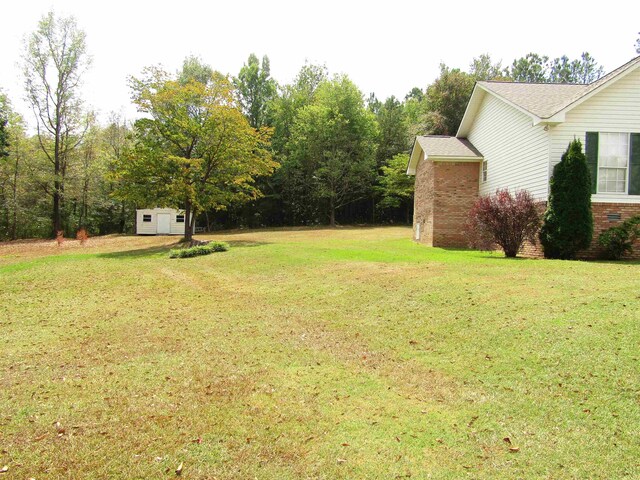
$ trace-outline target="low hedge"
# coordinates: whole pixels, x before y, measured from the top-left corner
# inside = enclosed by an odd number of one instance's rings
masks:
[[[170,258],[188,258],[203,255],[207,255],[216,252],[221,252],[229,250],[229,245],[225,242],[210,242],[206,244],[194,246],[188,248],[176,249],[170,250],[169,255]]]
[[[602,255],[604,259],[618,260],[624,255],[633,251],[633,245],[640,236],[640,215],[630,218],[619,225],[610,228],[601,233],[598,240],[599,245],[602,247],[603,251]]]

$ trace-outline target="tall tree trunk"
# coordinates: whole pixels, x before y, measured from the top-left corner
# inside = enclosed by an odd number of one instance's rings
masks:
[[[185,227],[184,238],[186,242],[192,241],[193,237],[193,221],[195,221],[195,215],[192,215],[192,205],[190,200],[186,200],[185,205],[185,221],[184,223]]]
[[[14,174],[12,193],[12,202],[13,206],[12,219],[12,223],[10,229],[10,236],[11,240],[17,240],[17,212],[18,208],[17,195],[18,169],[19,169],[19,154],[16,150],[16,156]]]
[[[80,221],[79,224],[78,229],[85,228],[88,220],[88,209],[89,187],[89,182],[87,178],[85,178],[83,186],[82,200]]]
[[[62,230],[61,214],[60,211],[61,199],[59,187],[59,182],[55,180],[54,184],[53,203],[53,213],[52,211],[53,219],[53,236],[55,237],[58,232]]]
[[[376,208],[375,197],[372,197],[371,199],[372,211],[372,224],[375,224],[376,219],[375,216],[376,212]]]
[[[125,233],[126,223],[126,215],[125,204],[124,200],[121,204],[121,213],[120,218],[119,233],[123,234]]]
[[[53,209],[52,216],[53,214],[53,237],[56,238],[58,232],[63,230],[61,214],[61,199],[62,183],[60,180],[61,169],[60,140],[60,122],[58,108],[57,106],[56,111],[57,119],[56,130],[56,134],[54,148],[54,176]]]
[[[330,225],[331,227],[335,227],[336,226],[335,217],[335,205],[333,197],[331,197],[330,200]]]

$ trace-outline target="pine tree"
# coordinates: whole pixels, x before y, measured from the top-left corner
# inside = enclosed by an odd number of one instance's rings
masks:
[[[569,145],[560,162],[554,168],[552,177],[550,181],[550,192],[548,204],[544,217],[544,221],[540,234],[540,238],[546,258],[569,259],[575,258],[577,252],[588,247],[591,243],[593,232],[593,220],[591,206],[591,178],[580,140],[574,140]]]

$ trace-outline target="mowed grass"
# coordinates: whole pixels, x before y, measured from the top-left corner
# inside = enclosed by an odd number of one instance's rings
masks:
[[[182,479],[400,478],[473,479],[518,478],[533,479],[640,478],[640,264],[505,259],[497,254],[428,248],[412,243],[410,229],[395,227],[234,232],[206,237],[231,243],[231,251],[189,259],[169,259],[167,253],[175,239],[164,237],[116,237],[90,240],[84,247],[70,241],[60,248],[49,242],[0,245],[0,467],[7,466],[6,478],[173,478],[182,463]]]

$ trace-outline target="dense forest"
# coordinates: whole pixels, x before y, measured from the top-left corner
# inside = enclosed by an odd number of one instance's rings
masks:
[[[81,97],[82,76],[90,66],[85,35],[73,18],[58,18],[52,13],[45,15],[25,43],[22,68],[26,95],[32,108],[33,118],[26,119],[13,110],[11,100],[0,91],[0,239],[53,236],[60,231],[71,237],[82,227],[92,235],[133,232],[135,208],[170,206],[194,212],[197,225],[209,231],[223,228],[298,225],[374,223],[411,223],[413,198],[413,179],[404,175],[414,135],[436,134],[455,135],[476,80],[587,83],[599,78],[604,71],[587,52],[578,59],[556,58],[530,53],[505,66],[484,54],[470,60],[468,68],[454,68],[441,64],[439,76],[429,85],[415,87],[402,98],[378,99],[374,93],[365,96],[346,74],[332,75],[324,65],[304,64],[290,84],[280,84],[271,76],[269,58],[251,54],[236,76],[223,75],[193,56],[186,58],[180,71],[167,73],[158,67],[146,67],[140,77],[129,77],[130,89],[141,118],[130,124],[114,112],[107,123],[101,125]]]

